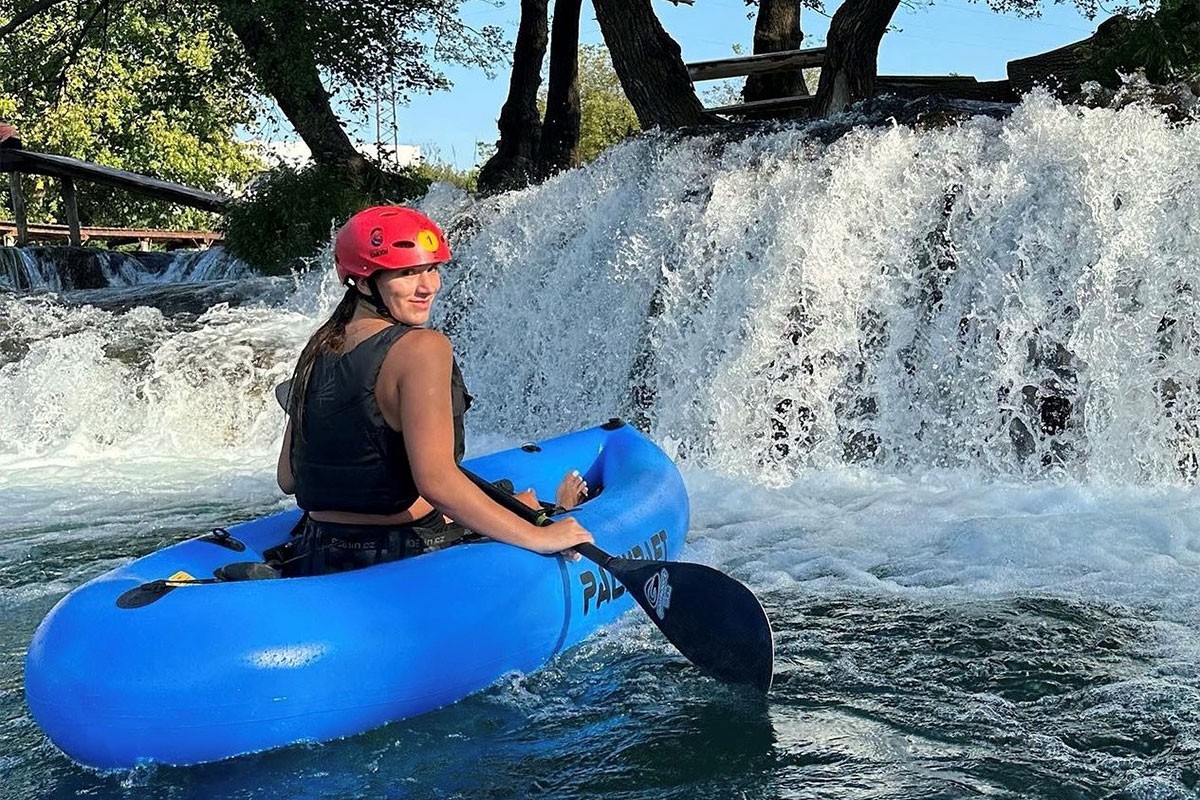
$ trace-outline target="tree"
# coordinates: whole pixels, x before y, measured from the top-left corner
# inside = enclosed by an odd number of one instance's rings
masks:
[[[555,0],[548,89],[545,100],[545,114],[537,167],[539,175],[544,177],[577,165],[581,118],[579,75],[579,29],[582,0]]]
[[[480,170],[478,185],[482,192],[496,192],[525,187],[534,178],[541,135],[541,122],[537,106],[537,98],[541,80],[541,71],[548,38],[548,0],[522,0],[519,27],[514,49],[513,67],[510,77],[509,93],[500,115],[499,124],[500,136],[496,150]]]
[[[457,63],[489,70],[502,55],[503,38],[498,28],[488,26],[477,31],[464,24],[457,14],[463,0],[210,0],[243,47],[262,91],[272,97],[312,152],[315,162],[370,190],[387,182],[386,176],[354,149],[331,105],[326,83],[338,86],[351,111],[363,112],[381,97],[386,101],[402,100],[413,92],[448,88],[449,80],[434,66],[438,62]]]
[[[611,55],[614,68],[643,128],[663,127],[668,129],[710,123],[714,120],[705,112],[692,87],[679,45],[665,31],[652,9],[650,0],[592,0],[602,33]]]
[[[597,17],[622,85],[644,127],[680,127],[713,122],[701,106],[692,89],[678,46],[663,30],[647,0],[593,0]],[[879,45],[900,0],[845,0],[832,18],[815,104],[816,116],[832,114],[873,94]],[[987,0],[993,11],[1036,16],[1041,0]],[[1089,18],[1095,15],[1099,0],[1073,0],[1074,4]],[[1185,5],[1195,5],[1198,0],[1170,0]],[[771,2],[771,21],[780,7]],[[1142,4],[1153,5],[1157,0],[1141,0]]]
[[[623,93],[606,48],[602,45],[583,45],[579,48],[578,63],[580,114],[579,141],[576,154],[576,163],[586,163],[594,160],[605,150],[640,130],[639,122],[632,106]]]
[[[845,0],[831,20],[819,85],[815,100],[815,115],[824,116],[846,110],[853,102],[873,96],[879,44],[901,0]]]
[[[68,66],[77,61],[82,45],[102,40],[114,15],[151,20],[171,15],[181,31],[198,33],[201,27],[219,49],[233,57],[216,64],[217,72],[230,63],[250,78],[247,95],[271,96],[312,152],[315,161],[359,185],[386,183],[386,177],[355,150],[332,106],[333,85],[351,113],[362,113],[378,101],[404,100],[413,92],[446,88],[450,82],[435,64],[460,63],[489,71],[502,54],[502,31],[490,26],[477,31],[464,24],[457,13],[464,0],[195,0],[36,0],[22,4],[0,29],[3,40],[30,25],[67,27],[60,62]]]
[[[95,3],[52,9],[46,1],[25,7],[0,26],[0,117],[18,123],[27,148],[91,160],[214,191],[227,191],[244,184],[260,166],[254,154],[236,138],[236,130],[256,117],[250,76],[228,38],[212,32],[220,27],[212,10],[180,2],[160,2],[152,19],[130,3]],[[77,187],[79,216],[84,224],[159,227],[211,227],[212,216],[194,209],[180,209],[104,186],[82,183]],[[30,177],[27,204],[31,218],[48,222],[62,219],[56,179]]]
[[[802,5],[801,0],[759,0],[753,42],[753,51],[755,55],[801,49],[804,38],[800,22]],[[743,89],[744,102],[808,94],[803,72],[798,69],[787,72],[765,73],[748,76]]]

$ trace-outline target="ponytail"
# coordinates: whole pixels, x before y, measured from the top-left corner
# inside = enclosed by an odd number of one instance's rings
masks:
[[[330,317],[313,333],[301,353],[294,371],[287,410],[292,422],[293,454],[295,441],[303,438],[303,420],[305,401],[314,363],[317,357],[325,353],[340,351],[345,340],[346,327],[353,316],[361,294],[355,287],[350,286]]]

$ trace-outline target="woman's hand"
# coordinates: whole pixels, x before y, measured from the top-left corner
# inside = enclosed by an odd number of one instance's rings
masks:
[[[539,539],[536,551],[544,554],[561,553],[571,561],[579,561],[580,555],[571,548],[580,543],[593,543],[594,539],[591,533],[572,517],[567,517],[539,529],[542,535]]]

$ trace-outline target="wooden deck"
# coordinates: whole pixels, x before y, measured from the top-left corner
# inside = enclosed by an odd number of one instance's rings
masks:
[[[88,238],[102,239],[109,243],[138,242],[144,249],[152,242],[190,242],[205,248],[220,235],[204,231],[164,231],[82,228],[77,211],[75,181],[80,180],[111,186],[162,201],[217,212],[223,211],[231,199],[226,196],[139,174],[59,155],[32,152],[22,149],[19,140],[10,138],[0,143],[0,172],[8,172],[13,218],[11,235],[6,229],[2,240],[21,246],[32,240],[65,238],[72,245],[79,246]],[[22,173],[57,177],[60,181],[66,226],[28,224],[21,178]]]
[[[764,73],[792,69],[812,68],[821,66],[825,57],[826,47],[805,49],[688,63],[687,68],[692,82]]]

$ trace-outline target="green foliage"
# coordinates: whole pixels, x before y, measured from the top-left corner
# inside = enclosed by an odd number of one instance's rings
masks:
[[[602,45],[583,44],[579,50],[580,138],[579,151],[580,163],[588,163],[596,159],[603,151],[640,130],[635,111],[625,95],[612,65],[607,49]],[[544,116],[546,105],[546,88],[544,84],[538,99],[539,110]]]
[[[151,16],[137,5],[115,2],[56,7],[0,38],[0,117],[18,125],[26,149],[66,155],[214,191],[227,192],[245,184],[260,165],[253,153],[235,138],[236,128],[255,119],[256,107],[241,56],[224,35],[212,11],[181,0],[159,0]],[[160,227],[212,227],[216,218],[204,212],[173,206],[95,184],[81,183],[76,187],[82,224]],[[63,221],[58,180],[31,176],[24,179],[30,218],[37,221]]]
[[[477,182],[479,171],[478,167],[467,170],[462,170],[434,155],[426,157],[414,170],[415,175],[420,179],[428,183],[441,182],[450,184],[472,193],[477,190]]]
[[[449,87],[449,81],[435,64],[449,61],[490,71],[506,52],[499,27],[469,28],[459,18],[460,0],[59,0],[0,37],[0,118],[17,124],[27,148],[73,156],[210,190],[232,192],[242,187],[262,166],[249,148],[235,137],[236,130],[255,121],[263,96],[301,97],[317,75],[326,86],[335,86],[343,107],[360,114],[380,103],[404,102],[409,94]],[[79,184],[79,210],[82,223],[176,227],[211,227],[216,219],[202,212],[175,208],[98,186]],[[57,181],[28,177],[26,191],[31,220],[62,219]],[[0,3],[0,27],[22,14],[28,2]],[[230,27],[230,19],[248,22],[249,39],[240,39]]]
[[[508,49],[502,30],[496,26],[469,27],[458,16],[466,0],[252,0],[205,0],[201,5],[220,7],[226,18],[262,22],[272,39],[270,52],[260,57],[260,67],[287,80],[304,77],[304,72],[316,63],[327,86],[337,87],[338,96],[352,112],[362,114],[374,108],[376,103],[406,102],[412,94],[447,89],[452,84],[437,64],[452,63],[484,70],[491,77],[495,65],[506,58]],[[270,86],[259,86],[264,95],[273,93]],[[276,50],[287,54],[282,62],[276,58]]]
[[[412,170],[392,176],[394,188],[387,193],[380,191],[374,192],[349,184],[343,175],[325,167],[310,165],[297,170],[281,167],[265,172],[255,183],[250,192],[230,206],[224,221],[225,247],[231,254],[268,273],[285,273],[296,260],[314,256],[322,244],[330,239],[331,231],[355,212],[371,205],[408,200],[421,195],[428,189],[429,180]],[[386,196],[394,192],[400,196]]]
[[[1125,19],[1115,18],[1103,24],[1092,46],[1092,57],[1087,76],[1113,88],[1119,83],[1118,73],[1128,73],[1141,67],[1151,82],[1163,83],[1200,77],[1200,0],[1163,0],[1156,12],[1146,8],[1133,12]]]
[[[579,66],[581,125],[579,156],[583,164],[592,161],[606,149],[641,130],[635,111],[625,95],[613,67],[606,48],[599,45],[584,45],[580,47]]]

